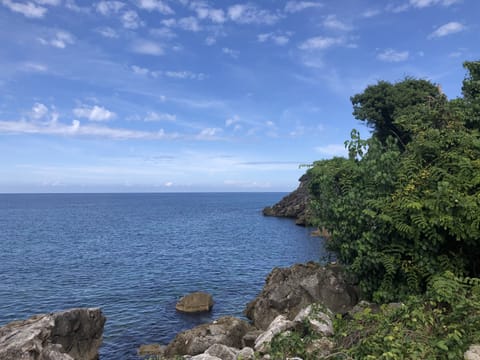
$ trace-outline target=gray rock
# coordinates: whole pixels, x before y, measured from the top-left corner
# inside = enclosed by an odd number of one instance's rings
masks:
[[[37,315],[25,321],[17,321],[6,325],[0,328],[0,360],[89,360],[98,360],[98,350],[102,342],[103,327],[106,320],[100,309],[91,308],[89,309],[72,309],[56,313]]]
[[[245,321],[234,317],[227,316],[219,319],[211,323],[201,325],[178,334],[172,342],[168,344],[165,350],[165,356],[170,357],[177,355],[195,355],[203,353],[211,346],[215,344],[222,344],[231,347],[238,348],[242,348],[242,337],[248,332],[255,329]]]
[[[313,331],[320,335],[325,336],[332,336],[334,332],[333,325],[333,314],[328,308],[323,308],[317,304],[312,304],[301,310],[294,319],[294,322],[299,323],[303,323],[304,321],[308,321]]]
[[[263,210],[263,214],[266,216],[287,217],[296,219],[296,224],[303,226],[310,224],[308,204],[310,200],[310,194],[308,189],[310,180],[309,174],[305,174],[299,179],[300,183],[298,188],[294,191],[280,200],[279,202],[271,207],[267,207]]]
[[[285,316],[279,314],[272,322],[269,326],[266,331],[259,336],[258,337],[255,342],[255,350],[261,352],[266,352],[268,349],[270,343],[275,335],[279,334],[285,331],[295,327],[296,323],[292,321],[287,320]]]
[[[253,360],[255,359],[255,355],[254,350],[250,347],[245,347],[239,351],[236,356],[236,360]]]
[[[211,346],[204,353],[213,356],[215,356],[223,360],[234,360],[236,359],[236,355],[239,351],[237,349],[231,348],[225,345],[219,344],[215,344]]]
[[[194,292],[183,297],[177,302],[176,306],[176,310],[183,312],[192,313],[210,311],[214,304],[212,296],[210,294],[203,292]]]
[[[268,276],[262,292],[251,302],[247,306],[245,313],[248,318],[252,320],[255,326],[261,329],[266,329],[276,316],[285,315],[289,319],[293,319],[298,313],[302,309],[313,303],[319,303],[336,313],[346,313],[358,302],[358,295],[354,287],[348,283],[343,273],[343,269],[338,265],[330,265],[325,267],[311,262],[306,264],[297,264],[288,268],[275,268]]]
[[[480,360],[480,345],[471,345],[464,355],[464,360]]]
[[[165,348],[166,347],[159,344],[148,344],[146,345],[141,345],[138,350],[138,354],[139,356],[158,355],[158,356],[163,355]]]
[[[200,354],[192,357],[187,358],[189,359],[194,360],[223,360],[223,359],[213,356],[212,356],[208,354]]]
[[[244,347],[248,347],[253,348],[255,344],[255,342],[258,336],[262,334],[265,331],[256,329],[248,332],[243,336],[242,340],[242,344]]]

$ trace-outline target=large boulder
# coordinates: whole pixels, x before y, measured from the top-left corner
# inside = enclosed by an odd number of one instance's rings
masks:
[[[106,320],[99,308],[82,309],[78,308],[50,314],[36,315],[27,320],[13,322],[0,328],[0,360],[94,360],[98,359],[98,350],[102,342],[103,328]]]
[[[276,204],[270,207],[263,208],[263,214],[266,216],[287,217],[296,219],[296,224],[304,226],[310,223],[309,219],[308,204],[310,200],[309,187],[310,178],[307,173],[299,179],[300,183],[298,188],[294,191],[283,198]]]
[[[229,347],[242,348],[242,337],[248,332],[254,329],[249,323],[237,318],[229,316],[225,316],[211,323],[204,324],[185,331],[178,334],[172,342],[166,346],[165,353],[165,357],[172,357],[176,355],[195,355],[203,353],[210,347],[215,344],[221,344]]]
[[[176,310],[183,312],[192,313],[210,311],[214,304],[212,296],[210,294],[203,292],[194,292],[183,297],[177,302],[176,306]]]
[[[289,320],[293,320],[300,310],[313,303],[319,303],[336,313],[345,313],[353,307],[358,302],[358,295],[354,287],[347,281],[342,268],[337,265],[322,266],[312,262],[305,264],[297,264],[287,268],[275,268],[268,276],[262,292],[251,302],[247,306],[245,313],[248,318],[252,320],[254,325],[260,329],[267,329],[270,323],[279,315],[285,315]]]

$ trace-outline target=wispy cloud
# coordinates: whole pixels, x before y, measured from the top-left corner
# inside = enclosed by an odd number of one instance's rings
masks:
[[[176,120],[176,115],[167,113],[160,113],[152,111],[147,114],[147,115],[144,119],[144,121],[149,122],[161,122],[165,121],[170,122],[175,122]]]
[[[91,107],[83,105],[83,106],[73,109],[73,114],[80,118],[86,118],[91,121],[96,121],[100,122],[103,121],[107,121],[113,119],[116,115],[114,112],[110,111],[105,108],[101,106],[95,105]]]
[[[290,13],[294,13],[299,12],[306,9],[318,7],[322,7],[323,5],[322,3],[309,1],[288,1],[285,6],[285,12]]]
[[[111,0],[113,1],[101,1],[96,4],[96,10],[103,15],[108,16],[119,12],[125,5],[123,2],[117,1]]]
[[[398,51],[391,49],[387,49],[377,55],[377,58],[382,61],[389,62],[402,62],[408,60],[409,56],[409,52],[407,51]]]
[[[464,25],[458,22],[449,22],[449,23],[442,25],[429,35],[429,38],[434,38],[443,37],[452,34],[460,32],[465,30],[466,28]]]
[[[274,43],[281,46],[285,45],[289,42],[291,34],[292,33],[266,33],[262,34],[259,34],[256,39],[260,42],[272,41]]]
[[[48,69],[47,65],[42,64],[33,62],[26,62],[21,65],[21,69],[25,71],[33,72],[37,72],[42,73],[47,71]]]
[[[231,49],[232,48],[225,47],[223,49],[222,47],[222,52],[227,55],[228,55],[233,58],[236,59],[239,57],[239,51]]]
[[[58,31],[49,39],[39,38],[40,43],[44,45],[47,45],[63,49],[67,47],[67,45],[71,45],[75,43],[75,39],[73,35],[66,31]]]
[[[138,6],[143,9],[150,11],[157,11],[165,15],[170,15],[174,13],[173,9],[164,1],[160,0],[139,0],[138,2]]]
[[[449,6],[458,3],[459,3],[463,0],[410,0],[410,5],[417,8],[423,8],[435,5]]]
[[[345,23],[339,20],[336,15],[331,14],[327,16],[323,22],[324,27],[325,27],[329,29],[343,31],[350,31],[354,28],[352,26]]]
[[[228,17],[233,21],[240,24],[264,24],[271,25],[277,22],[281,17],[279,14],[266,10],[257,8],[255,5],[249,3],[247,4],[238,4],[228,7]]]
[[[206,129],[202,129],[200,132],[196,137],[197,139],[202,140],[211,140],[218,139],[218,136],[223,130],[219,128],[204,128]]]
[[[148,55],[159,56],[164,54],[164,50],[163,50],[162,46],[155,42],[147,40],[138,40],[133,43],[133,44],[131,48],[133,52],[141,54]]]
[[[304,50],[322,50],[326,49],[335,45],[342,44],[345,40],[342,38],[329,37],[317,36],[318,37],[313,37],[308,39],[299,45],[299,49]]]
[[[142,21],[137,13],[138,12],[132,11],[134,10],[131,10],[124,12],[121,17],[121,19],[123,26],[127,29],[136,29],[144,25],[143,21]]]
[[[118,38],[119,36],[117,32],[112,28],[108,27],[104,27],[100,28],[97,28],[95,31],[104,37],[109,38]]]
[[[6,7],[10,9],[11,11],[19,13],[29,18],[43,18],[47,12],[47,8],[37,5],[30,1],[26,3],[20,2],[16,2],[9,0],[1,0],[1,3]]]
[[[212,8],[206,3],[202,1],[192,1],[189,6],[191,10],[195,11],[199,19],[204,20],[208,19],[214,23],[220,24],[224,23],[227,19],[225,13],[222,9]]]

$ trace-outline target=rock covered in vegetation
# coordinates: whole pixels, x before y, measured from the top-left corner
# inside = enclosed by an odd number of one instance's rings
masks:
[[[265,286],[257,298],[248,304],[245,313],[257,328],[267,329],[270,323],[279,315],[285,315],[288,319],[293,320],[300,310],[313,303],[320,303],[336,313],[345,313],[353,307],[358,301],[358,295],[356,290],[346,279],[340,266],[334,265],[324,266],[311,262],[306,264],[297,264],[287,268],[275,268],[267,277]]]
[[[309,179],[308,172],[299,179],[300,183],[298,188],[271,207],[264,208],[263,213],[266,216],[272,216],[294,218],[297,224],[304,226],[309,224],[308,215],[308,204],[310,199],[309,188],[308,190],[310,178]]]
[[[0,360],[78,360],[93,360],[98,359],[98,350],[102,342],[103,329],[106,319],[99,308],[78,308],[50,314],[36,315],[27,320],[13,322],[0,328]]]
[[[176,306],[176,310],[183,312],[189,313],[193,313],[209,311],[211,310],[214,304],[212,296],[210,294],[203,292],[194,292],[183,297],[177,302]]]
[[[255,342],[255,350],[261,352],[265,352],[268,344],[272,341],[273,337],[285,331],[295,327],[296,323],[287,319],[284,315],[278,315],[269,325],[265,332],[264,332],[258,336]]]
[[[220,344],[236,348],[242,348],[242,337],[248,332],[255,328],[243,320],[230,316],[226,316],[210,323],[201,325],[178,334],[173,341],[169,344],[165,350],[165,357],[171,357],[178,355],[195,355],[203,353],[211,346],[215,344]]]

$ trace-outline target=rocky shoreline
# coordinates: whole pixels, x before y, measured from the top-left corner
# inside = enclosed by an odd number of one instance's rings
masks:
[[[271,358],[271,343],[274,337],[294,331],[302,333],[303,326],[308,326],[316,332],[318,339],[309,349],[312,356],[320,355],[325,357],[334,347],[331,338],[333,334],[333,318],[336,313],[344,314],[352,310],[358,302],[359,296],[356,287],[348,281],[339,265],[322,266],[317,263],[310,262],[306,264],[297,264],[287,268],[274,268],[266,279],[263,289],[259,295],[247,305],[244,313],[250,322],[230,316],[222,317],[212,322],[198,326],[180,333],[166,347],[157,344],[140,347],[139,354],[143,356],[155,356],[155,359],[172,359],[180,357],[198,360],[226,360],[267,359]]]

